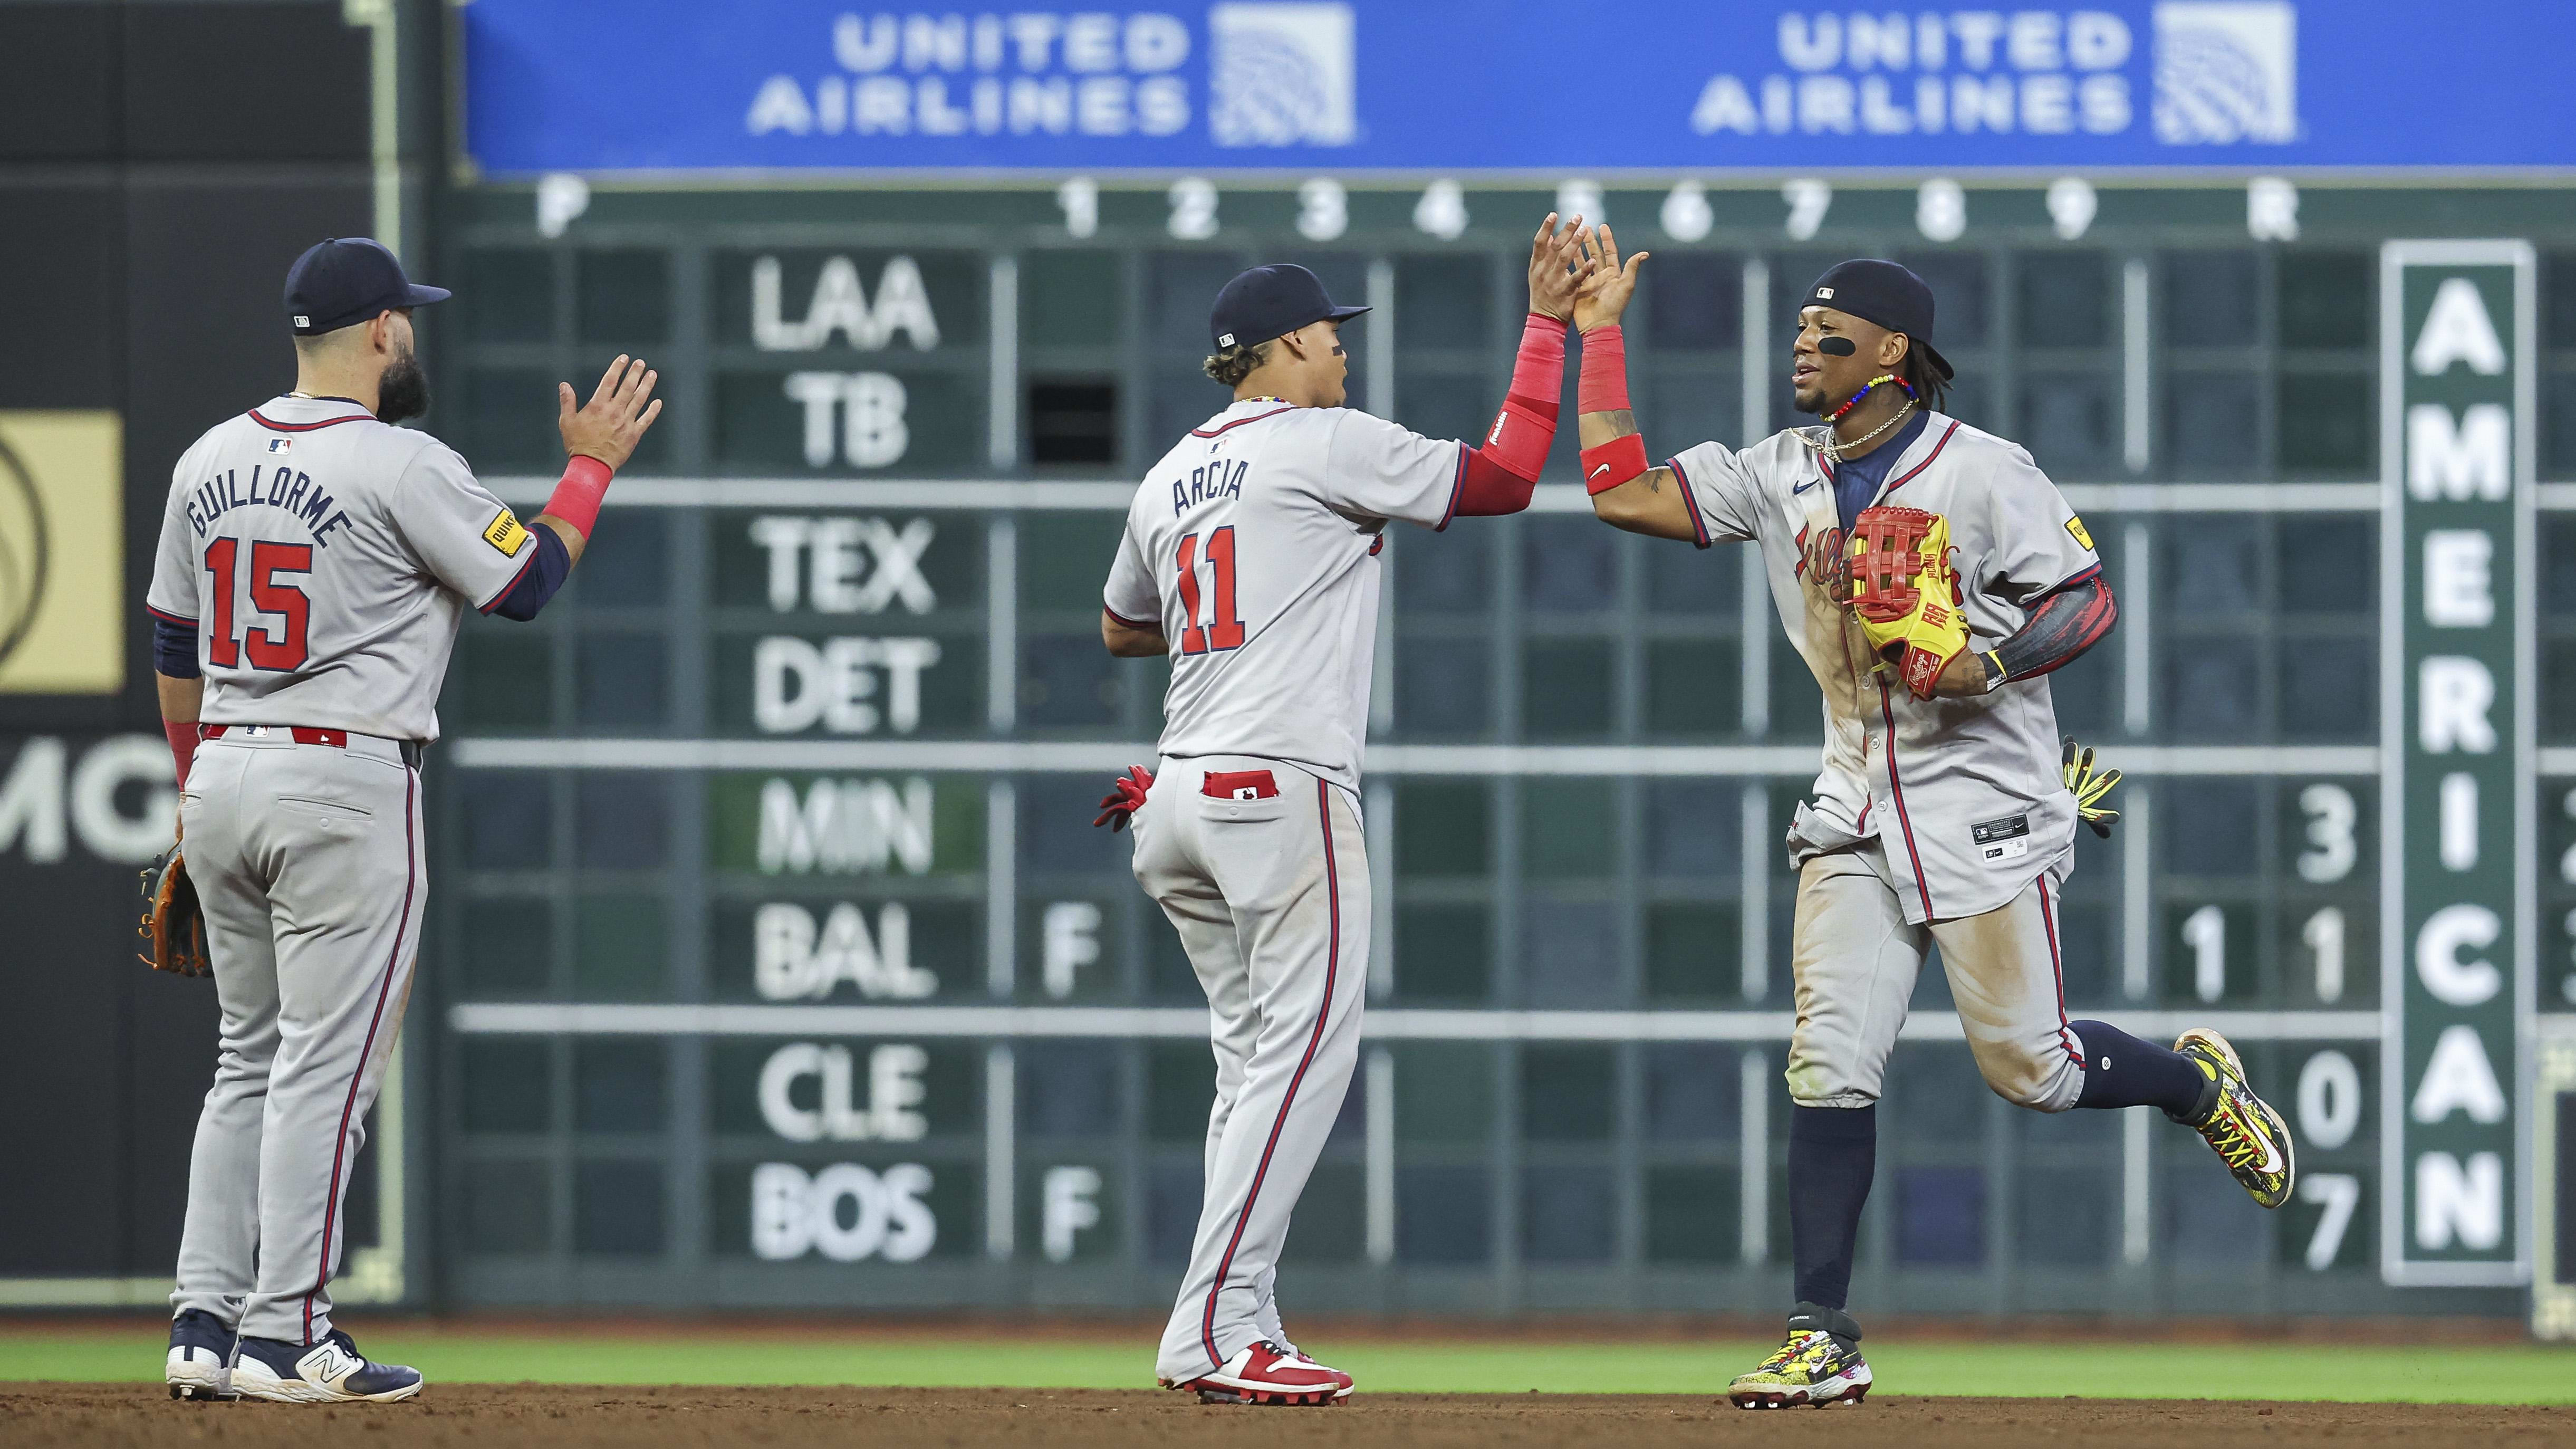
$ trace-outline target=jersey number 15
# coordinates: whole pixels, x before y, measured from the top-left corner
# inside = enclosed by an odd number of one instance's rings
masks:
[[[205,565],[212,575],[209,662],[222,667],[239,668],[245,651],[252,669],[285,672],[302,667],[308,656],[309,597],[299,587],[277,581],[278,573],[311,573],[313,546],[253,540],[250,545],[249,597],[255,611],[279,617],[280,627],[273,629],[263,623],[236,634],[235,606],[239,540],[219,537],[204,552]]]
[[[1233,650],[1245,642],[1245,628],[1238,615],[1234,527],[1228,524],[1206,535],[1206,559],[1213,575],[1213,613],[1203,627],[1201,620],[1201,597],[1197,568],[1198,534],[1184,535],[1178,543],[1177,558],[1180,594],[1186,618],[1179,651],[1185,656]]]

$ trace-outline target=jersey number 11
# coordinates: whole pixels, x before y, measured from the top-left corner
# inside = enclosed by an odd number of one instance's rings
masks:
[[[1238,648],[1245,642],[1245,629],[1238,615],[1234,527],[1227,525],[1207,534],[1206,559],[1213,573],[1213,611],[1204,628],[1200,622],[1201,598],[1197,572],[1197,552],[1200,534],[1183,535],[1176,550],[1180,593],[1187,621],[1182,633],[1180,653],[1188,656]]]

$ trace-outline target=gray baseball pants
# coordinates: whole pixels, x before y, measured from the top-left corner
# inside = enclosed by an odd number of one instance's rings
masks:
[[[1794,921],[1795,1022],[1786,1075],[1792,1099],[1801,1106],[1859,1108],[1877,1101],[1923,958],[1936,943],[1968,1043],[1982,1077],[1997,1094],[2018,1105],[2053,1114],[2071,1109],[2083,1086],[2082,1048],[2064,1014],[2055,898],[2068,866],[2046,870],[2007,904],[1980,915],[1910,926],[1875,854],[1883,848],[1876,841],[1812,857],[1802,867]]]
[[[417,775],[394,742],[350,734],[345,747],[297,743],[280,727],[253,733],[238,727],[200,743],[181,800],[186,866],[202,902],[221,1015],[219,1059],[196,1132],[173,1313],[201,1308],[248,1336],[312,1345],[331,1332],[329,1281],[343,1253],[342,1207],[365,1127],[406,1007],[426,897]]]
[[[1255,1339],[1281,1337],[1273,1285],[1290,1218],[1341,1107],[1357,1056],[1369,950],[1370,887],[1360,811],[1349,793],[1283,761],[1219,756],[1164,761],[1145,803],[1134,815],[1134,874],[1175,926],[1209,1000],[1217,1078],[1206,1149],[1206,1187],[1191,1256],[1157,1359],[1157,1378],[1178,1384],[1210,1372]],[[1218,799],[1202,793],[1207,774],[1269,771],[1279,793],[1265,800]]]

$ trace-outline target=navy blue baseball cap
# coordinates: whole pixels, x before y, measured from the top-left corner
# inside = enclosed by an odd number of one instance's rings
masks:
[[[1908,336],[1945,381],[1955,376],[1952,367],[1932,345],[1935,302],[1930,287],[1916,274],[1902,264],[1882,259],[1855,259],[1836,264],[1815,281],[1800,306],[1826,306]]]
[[[381,312],[436,303],[453,295],[447,289],[411,283],[390,250],[370,238],[331,238],[313,245],[296,260],[287,275],[284,293],[285,309],[293,332],[300,337],[316,335],[370,320]]]
[[[1291,262],[1260,265],[1236,275],[1219,291],[1210,314],[1211,339],[1217,348],[1257,345],[1322,320],[1341,321],[1371,310],[1363,306],[1335,306],[1320,280],[1312,271]]]

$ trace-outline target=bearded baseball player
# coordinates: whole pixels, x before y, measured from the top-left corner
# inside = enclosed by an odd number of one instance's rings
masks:
[[[1217,1084],[1206,1143],[1204,1196],[1190,1261],[1157,1357],[1157,1382],[1218,1402],[1333,1404],[1352,1392],[1353,1379],[1298,1352],[1283,1330],[1273,1280],[1293,1209],[1340,1109],[1355,1062],[1369,949],[1370,889],[1358,790],[1387,523],[1397,519],[1440,531],[1456,517],[1508,515],[1526,508],[1554,437],[1582,234],[1550,214],[1532,241],[1527,322],[1504,403],[1481,445],[1430,439],[1344,406],[1347,359],[1338,332],[1366,308],[1334,305],[1313,273],[1286,263],[1257,267],[1228,282],[1213,304],[1207,374],[1235,397],[1152,468],[1135,496],[1104,593],[1103,638],[1113,655],[1172,657],[1157,770],[1130,769],[1097,823],[1135,826],[1133,873],[1175,926],[1210,1003]]]
[[[329,1284],[341,1255],[343,1196],[407,1002],[427,889],[419,809],[421,749],[440,734],[434,705],[465,610],[531,620],[581,557],[611,477],[658,415],[654,372],[621,356],[582,408],[559,383],[559,425],[570,466],[533,530],[477,482],[463,458],[425,433],[392,425],[426,410],[427,388],[413,349],[413,311],[451,294],[409,282],[391,252],[369,239],[329,239],[304,252],[288,275],[284,302],[298,361],[296,389],[212,427],[175,467],[149,595],[159,696],[180,783],[180,845],[156,914],[200,906],[203,920],[157,921],[156,940],[203,941],[221,1007],[220,1056],[196,1133],[165,1376],[173,1395],[316,1403],[406,1400],[423,1386],[415,1369],[368,1361],[333,1320]]]
[[[2025,450],[1938,412],[1952,370],[1933,345],[1934,297],[1914,272],[1887,260],[1849,260],[1825,272],[1805,294],[1791,359],[1795,406],[1825,424],[1780,432],[1739,452],[1703,442],[1652,468],[1628,400],[1620,325],[1646,254],[1622,260],[1605,225],[1587,243],[1594,265],[1575,309],[1583,340],[1578,423],[1594,512],[1620,529],[1697,544],[1754,542],[1786,632],[1821,686],[1827,729],[1822,769],[1786,840],[1800,877],[1794,920],[1795,1027],[1785,1076],[1793,1103],[1787,1169],[1797,1301],[1782,1348],[1733,1383],[1729,1398],[1745,1409],[1860,1401],[1872,1381],[1846,1301],[1859,1221],[1874,1171],[1876,1101],[1925,951],[1937,945],[1976,1066],[1997,1095],[2038,1112],[2154,1106],[2199,1132],[2259,1205],[2278,1208],[2295,1180],[2294,1150],[2282,1117],[2249,1088],[2236,1051],[2216,1031],[2191,1029],[2169,1049],[2064,1013],[2057,907],[2080,819],[2106,837],[2115,814],[2098,803],[2117,777],[2058,735],[2047,678],[2109,633],[2116,609],[2086,528]]]

